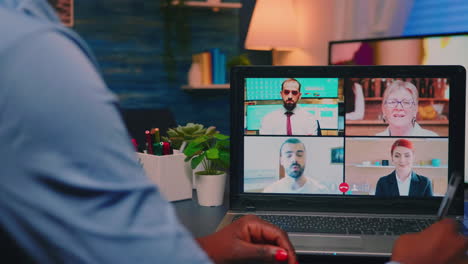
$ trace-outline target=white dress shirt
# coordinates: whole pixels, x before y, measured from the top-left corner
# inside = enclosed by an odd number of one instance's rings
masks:
[[[297,105],[291,112],[293,113],[290,118],[291,121],[292,135],[317,135],[317,123],[315,117],[313,115]],[[288,111],[283,107],[280,109],[275,111],[268,114],[263,118],[260,130],[260,134],[265,135],[287,135],[287,116],[285,113]]]
[[[301,187],[293,190],[294,183],[294,179],[286,175],[284,178],[273,183],[267,186],[263,191],[265,193],[311,193],[326,194],[330,192],[327,187],[321,184],[317,181],[313,179],[306,177],[306,183]],[[304,177],[306,176],[301,176]]]
[[[400,179],[396,171],[395,172],[396,181],[397,179],[398,188],[400,196],[408,196],[409,194],[410,185],[411,181],[411,172],[410,175],[404,181],[400,180]]]

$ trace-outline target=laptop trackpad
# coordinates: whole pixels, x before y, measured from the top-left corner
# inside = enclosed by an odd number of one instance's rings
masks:
[[[292,243],[297,249],[302,249],[306,248],[308,249],[312,248],[321,249],[355,249],[363,248],[363,239],[359,236],[351,236],[329,235],[307,234],[290,234],[289,236]]]

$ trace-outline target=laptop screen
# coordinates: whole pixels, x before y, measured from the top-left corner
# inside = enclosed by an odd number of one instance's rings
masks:
[[[262,194],[286,194],[324,196],[369,196],[382,198],[403,197],[425,198],[442,196],[446,193],[449,171],[449,162],[450,78],[442,76],[434,77],[394,77],[383,74],[381,76],[365,77],[300,77],[288,75],[274,77],[247,77],[242,80],[244,88],[243,102],[244,106],[243,169],[242,185],[243,193]]]

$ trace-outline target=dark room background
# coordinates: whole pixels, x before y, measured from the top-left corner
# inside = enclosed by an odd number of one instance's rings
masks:
[[[243,52],[240,39],[242,28],[249,25],[240,25],[239,18],[240,9],[225,9],[215,12],[209,8],[191,8],[187,10],[184,18],[172,18],[171,21],[187,23],[190,30],[189,34],[185,36],[190,40],[189,50],[184,50],[183,45],[189,42],[172,40],[174,69],[171,73],[175,80],[169,81],[164,56],[168,52],[164,45],[165,34],[175,34],[173,29],[168,33],[164,23],[164,18],[160,5],[162,0],[96,0],[92,1],[75,1],[75,23],[73,27],[85,40],[94,52],[101,67],[104,78],[110,89],[120,97],[121,108],[170,108],[175,116],[177,123],[183,125],[189,122],[201,123],[206,126],[215,125],[222,133],[229,133],[229,90],[211,91],[182,91],[181,86],[187,83],[187,74],[191,64],[192,54],[202,52],[212,48],[219,48],[226,53],[228,59]]]

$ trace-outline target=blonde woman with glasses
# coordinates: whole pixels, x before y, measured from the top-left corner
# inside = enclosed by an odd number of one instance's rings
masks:
[[[382,107],[383,118],[384,122],[388,123],[388,127],[383,131],[375,135],[377,136],[438,136],[435,132],[422,128],[416,121],[416,117],[418,109],[418,92],[415,86],[411,83],[398,80],[392,83],[385,91],[383,96]]]

